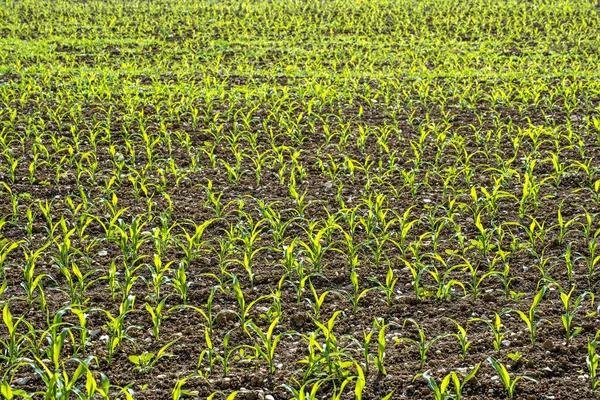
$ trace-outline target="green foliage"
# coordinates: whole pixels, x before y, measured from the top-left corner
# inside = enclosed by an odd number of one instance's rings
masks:
[[[427,354],[435,342],[449,335],[447,334],[442,334],[435,337],[429,340],[427,340],[424,329],[412,318],[409,318],[404,321],[403,326],[408,322],[412,323],[417,330],[418,337],[419,338],[415,339],[408,337],[395,338],[396,344],[404,343],[408,343],[416,347],[419,353],[420,364],[420,368],[423,368],[427,359]]]
[[[516,383],[522,379],[529,380],[533,382],[538,383],[536,380],[528,376],[516,376],[515,378],[511,378],[506,367],[501,363],[490,356],[487,360],[498,374],[499,378],[503,385],[509,399],[513,399],[516,393]]]
[[[150,352],[144,352],[139,355],[131,355],[128,357],[129,361],[133,363],[136,369],[143,373],[147,373],[151,371],[156,363],[162,358],[172,356],[166,353],[167,349],[176,343],[180,339],[176,339],[161,347],[156,353]]]
[[[406,387],[398,378],[399,356],[437,397],[459,399],[481,364],[463,378],[451,364],[441,377],[435,369],[423,372],[435,343],[446,336],[457,340],[464,363],[490,350],[476,342],[492,343],[498,357],[539,359],[539,337],[559,343],[556,329],[538,330],[543,322],[560,323],[573,360],[585,360],[579,344],[588,342],[586,363],[591,385],[579,386],[582,399],[598,389],[595,298],[599,282],[600,132],[598,62],[600,15],[595,1],[438,0],[222,1],[7,0],[1,3],[0,104],[0,397],[53,399],[222,398],[244,397],[242,387],[287,391],[293,399],[395,397],[385,387]],[[498,360],[489,359],[511,397],[516,383]],[[177,363],[159,363],[175,342],[162,346],[165,334],[177,339]],[[525,328],[531,344],[525,353],[511,337]],[[260,382],[227,377],[249,368]],[[150,382],[159,372],[173,380],[155,389]],[[136,373],[124,383],[123,361]],[[575,382],[572,370],[556,379]],[[388,345],[392,337],[412,350]]]
[[[535,315],[536,311],[548,287],[544,286],[535,296],[527,314],[519,310],[515,310],[515,311],[525,323],[530,334],[530,340],[532,345],[536,344],[535,343],[535,335],[538,327],[542,322],[546,322],[550,323],[549,321],[542,319],[535,321]]]

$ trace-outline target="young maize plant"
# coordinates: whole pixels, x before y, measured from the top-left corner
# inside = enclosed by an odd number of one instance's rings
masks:
[[[392,302],[392,297],[395,293],[395,287],[397,283],[399,278],[395,278],[393,269],[388,265],[388,270],[384,282],[379,281],[376,277],[369,277],[369,281],[370,280],[377,283],[378,287],[384,294],[386,298],[386,305],[391,308]]]
[[[443,338],[448,336],[448,334],[442,334],[435,337],[429,340],[427,340],[424,329],[412,318],[409,318],[404,321],[402,327],[404,327],[408,321],[413,324],[417,330],[418,338],[419,339],[415,339],[407,337],[395,338],[396,344],[407,343],[412,345],[417,348],[419,355],[419,368],[423,369],[424,366],[427,359],[427,354],[435,342]]]
[[[233,290],[235,294],[240,311],[237,315],[244,330],[247,331],[247,323],[251,321],[249,317],[251,309],[260,301],[271,298],[271,295],[266,295],[260,296],[251,302],[247,303],[244,293],[236,276],[234,276],[233,281]]]
[[[460,345],[461,349],[461,358],[464,360],[466,357],[468,349],[472,343],[472,342],[467,339],[467,329],[460,325],[456,320],[449,318],[450,321],[455,325],[458,330],[458,332],[449,335],[455,337],[458,341]]]
[[[147,373],[151,372],[157,362],[162,358],[172,356],[166,353],[167,349],[176,343],[179,339],[179,337],[160,348],[157,353],[148,352],[144,352],[139,355],[130,355],[128,358],[130,362],[134,364],[134,369],[138,370],[141,373]]]
[[[370,352],[370,345],[377,328],[378,322],[377,320],[374,320],[372,327],[369,332],[363,329],[363,338],[362,342],[358,339],[352,336],[351,339],[357,346],[359,351],[365,362],[356,365],[357,369],[360,368],[360,372],[364,375],[369,375],[370,366],[370,362],[374,360],[374,356]]]
[[[374,362],[379,374],[382,375],[387,375],[386,369],[384,365],[385,352],[386,348],[386,328],[388,327],[383,319],[379,320],[376,319],[374,322],[378,329],[377,344],[377,355],[373,359]]]
[[[107,322],[105,326],[107,331],[105,338],[107,349],[107,356],[106,360],[109,365],[112,361],[116,350],[120,347],[124,340],[134,342],[134,339],[127,333],[136,326],[125,326],[125,318],[133,309],[135,301],[135,296],[129,296],[119,305],[119,314],[115,316],[109,311],[105,310],[101,310],[107,316]]]
[[[522,375],[511,378],[505,365],[501,363],[492,357],[489,357],[487,360],[498,374],[501,381],[503,385],[509,399],[513,399],[516,393],[516,384],[522,379],[529,380],[535,383],[538,383],[538,381],[528,376]]]
[[[528,332],[529,330],[530,341],[532,345],[535,345],[535,337],[538,326],[543,322],[551,323],[547,320],[543,319],[535,320],[535,314],[538,307],[542,300],[547,288],[545,285],[535,296],[527,314],[525,312],[518,310],[514,310],[520,317],[527,326]]]
[[[352,270],[350,274],[350,279],[352,287],[352,292],[345,292],[352,305],[352,310],[355,315],[358,311],[358,304],[361,298],[365,297],[372,288],[363,289],[361,292],[359,285],[358,274],[357,276],[356,270]]]
[[[427,380],[428,384],[433,391],[433,399],[438,400],[455,399],[459,400],[463,398],[463,393],[465,385],[472,379],[474,378],[482,363],[479,363],[461,380],[456,372],[451,372],[445,376],[439,385],[437,383],[434,377],[430,375],[429,371],[415,375],[413,381],[421,377]],[[450,389],[450,384],[452,383],[454,387],[454,394]]]
[[[183,387],[187,382],[196,377],[195,375],[190,375],[182,379],[178,379],[171,393],[173,400],[180,400],[185,397],[192,397],[197,395],[198,392],[185,389]]]
[[[25,345],[28,339],[26,335],[20,335],[17,330],[22,323],[30,332],[34,330],[33,326],[26,320],[24,316],[19,317],[16,321],[10,311],[8,302],[3,306],[2,318],[8,334],[8,338],[0,341],[3,349],[3,354],[0,355],[0,359],[4,360],[4,363],[8,365],[12,365],[23,355],[27,354],[28,350],[28,346]]]
[[[319,295],[316,290],[310,278],[311,276],[306,277],[307,281],[308,280],[311,293],[313,295],[313,299],[308,298],[304,298],[311,306],[313,310],[313,316],[315,319],[319,319],[321,307],[325,301],[327,296],[331,291],[325,291]]]
[[[560,285],[557,285],[559,290],[561,303],[562,303],[564,312],[561,317],[562,324],[565,330],[566,345],[570,345],[572,339],[581,333],[582,327],[573,327],[574,318],[576,313],[584,299],[588,296],[588,292],[584,292],[582,293],[574,299],[571,299],[577,286],[572,286],[570,291],[566,292]]]
[[[438,271],[437,267],[433,266],[433,269],[428,269],[427,271],[434,280],[436,284],[436,289],[435,298],[442,302],[447,302],[458,296],[454,295],[454,288],[458,287],[463,290],[463,295],[466,296],[466,289],[464,284],[460,281],[456,279],[448,279],[449,274],[460,267],[459,265],[447,268],[443,274]],[[441,262],[446,267],[445,261],[438,254],[434,258]]]
[[[7,400],[15,400],[19,398],[28,400],[33,398],[23,390],[19,389],[13,389],[6,381],[2,381],[0,388],[0,394],[2,394],[3,398]]]
[[[215,400],[217,395],[222,395],[222,398],[226,400],[234,400],[240,392],[239,391],[236,391],[232,392],[228,395],[223,394],[225,393],[219,392],[214,392],[210,394],[207,398],[207,400]]]
[[[484,323],[490,330],[494,337],[493,346],[497,353],[500,353],[501,348],[504,338],[510,331],[503,331],[503,325],[501,319],[501,314],[496,313],[493,321],[488,320],[481,318],[473,318],[469,321],[479,321]]]
[[[599,356],[596,351],[597,346],[600,335],[600,330],[595,335],[593,340],[589,341],[587,348],[588,350],[588,354],[586,358],[586,362],[590,378],[590,382],[592,391],[596,391],[600,386],[600,377],[598,374]]]
[[[340,346],[340,342],[333,331],[336,319],[343,312],[339,310],[334,312],[330,319],[324,324],[316,320],[312,320],[317,327],[315,331],[310,332],[302,337],[308,344],[309,351],[309,355],[299,362],[306,365],[306,370],[303,375],[304,381],[308,381],[314,376],[325,376],[331,378],[345,378],[349,376],[349,369],[355,364],[347,349]],[[320,335],[324,340],[322,345],[317,339]]]
[[[268,363],[270,372],[274,374],[275,370],[274,357],[276,348],[284,333],[274,334],[274,331],[279,321],[279,318],[275,318],[270,325],[266,333],[265,333],[255,324],[251,321],[246,323],[247,327],[257,335],[259,339],[259,342],[255,344],[256,354]]]

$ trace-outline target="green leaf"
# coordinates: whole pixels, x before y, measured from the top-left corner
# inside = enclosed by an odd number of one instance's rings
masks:
[[[355,389],[355,400],[362,400],[362,394],[364,390],[366,383],[366,382],[363,370],[361,366],[356,362],[354,364],[357,370],[358,375],[356,380]]]
[[[11,335],[14,330],[13,319],[8,307],[8,303],[6,303],[3,309],[3,320],[5,324],[7,327],[9,334]]]
[[[507,390],[511,385],[511,379],[505,366],[501,363],[500,363],[492,357],[490,356],[488,360],[492,366],[497,372],[500,378],[504,385]]]
[[[481,362],[479,362],[469,374],[463,379],[463,384],[460,386],[463,386],[475,376],[479,369],[481,365]]]
[[[391,400],[392,397],[394,393],[394,391],[391,392],[381,399],[382,400]]]

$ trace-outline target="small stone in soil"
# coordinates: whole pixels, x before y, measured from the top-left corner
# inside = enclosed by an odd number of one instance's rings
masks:
[[[550,340],[546,340],[543,344],[542,346],[544,350],[549,351],[553,351],[554,349],[554,345]]]
[[[30,380],[32,378],[28,377],[22,377],[24,378],[19,378],[14,380],[13,383],[16,385],[23,385],[27,384]]]
[[[482,297],[483,301],[490,303],[491,302],[495,302],[495,298],[493,294],[491,293],[485,293]]]
[[[240,391],[238,394],[238,398],[242,400],[259,400],[259,393],[258,393],[254,391]]]
[[[237,316],[237,315],[234,311],[230,310],[222,310],[217,316],[215,320],[215,324],[218,326],[222,325],[228,321],[236,320]]]
[[[294,315],[291,318],[291,322],[294,328],[297,329],[304,327],[305,321],[305,316],[302,314],[299,313]]]

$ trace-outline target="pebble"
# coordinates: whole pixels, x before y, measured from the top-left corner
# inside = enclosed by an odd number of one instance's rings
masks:
[[[482,297],[483,301],[490,303],[495,301],[495,298],[493,294],[489,293],[485,293]]]
[[[231,321],[237,319],[237,313],[231,310],[222,310],[217,316],[215,320],[215,324],[218,325],[222,325],[228,321]]]
[[[266,395],[265,398],[265,400],[275,400],[275,398],[271,395]]]
[[[291,317],[291,321],[292,325],[295,329],[300,329],[304,327],[306,319],[305,315],[300,313],[297,313]]]
[[[30,380],[32,378],[28,377],[22,377],[24,378],[19,378],[14,380],[13,383],[16,385],[23,385],[27,384]]]
[[[257,306],[255,309],[256,312],[260,314],[264,314],[268,312],[269,308],[265,306]]]
[[[250,378],[250,382],[252,386],[258,386],[262,383],[259,375],[254,375]]]
[[[99,252],[98,255],[98,256],[103,257],[108,255],[108,252],[105,250],[103,250]]]
[[[247,400],[258,400],[259,398],[259,396],[257,392],[240,390],[242,391],[239,392],[240,398],[240,399]]]
[[[93,338],[97,336],[101,333],[101,329],[92,329],[88,331],[88,333],[90,338]]]

